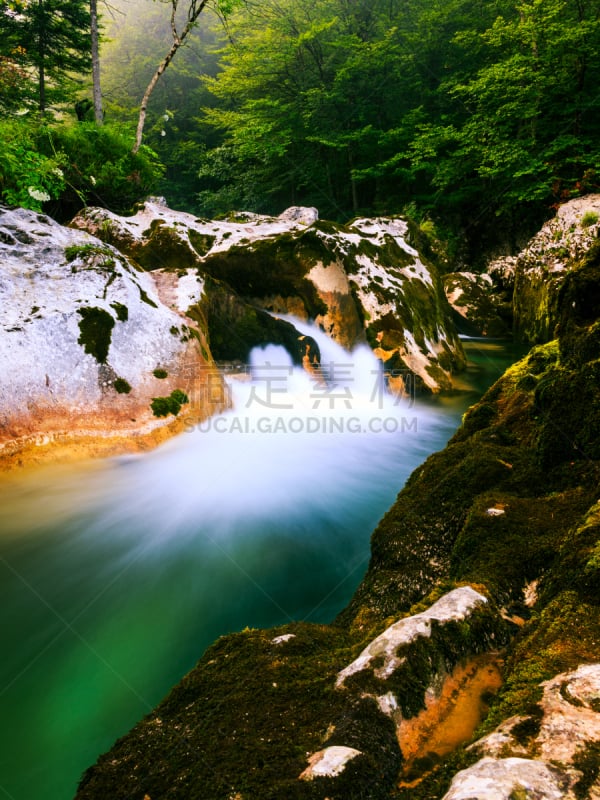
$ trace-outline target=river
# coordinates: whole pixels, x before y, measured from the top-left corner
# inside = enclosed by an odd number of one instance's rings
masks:
[[[249,377],[229,381],[235,410],[195,426],[150,454],[38,471],[0,484],[0,611],[2,654],[0,665],[0,800],[70,800],[82,771],[165,695],[217,636],[244,628],[274,626],[293,620],[329,621],[345,606],[369,564],[369,536],[412,470],[451,437],[464,411],[515,357],[505,347],[476,340],[464,341],[471,361],[462,389],[450,398],[426,403],[386,396],[373,356],[361,348],[350,356],[314,331],[306,331],[319,338],[328,379],[327,386],[294,369],[279,347],[255,351]]]

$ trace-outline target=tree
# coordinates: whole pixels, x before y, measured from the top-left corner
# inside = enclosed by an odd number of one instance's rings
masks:
[[[18,45],[18,52],[15,58],[16,63],[24,68],[33,70],[37,77],[37,108],[44,114],[50,105],[63,102],[71,96],[71,91],[77,82],[77,75],[89,70],[91,63],[91,40],[89,7],[86,0],[17,0],[0,4],[0,54],[9,56]]]
[[[211,7],[219,14],[226,15],[237,4],[236,0],[217,0],[211,5],[208,0],[187,0],[188,4],[184,20],[180,23],[178,14],[181,10],[180,0],[162,0],[160,1],[170,5],[170,24],[172,39],[171,47],[156,69],[145,91],[141,102],[136,133],[135,143],[132,152],[136,154],[141,145],[149,100],[159,79],[168,67],[177,52],[185,42],[189,34],[196,24],[200,15],[206,7]]]
[[[99,44],[100,40],[99,29],[99,21],[97,7],[97,0],[90,0],[90,22],[91,44],[92,77],[93,81],[93,100],[95,121],[98,126],[103,124],[103,115],[102,97],[100,77],[100,63]]]

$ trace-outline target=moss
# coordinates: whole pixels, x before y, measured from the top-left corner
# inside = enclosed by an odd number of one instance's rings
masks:
[[[132,388],[130,384],[125,380],[121,378],[118,378],[114,381],[113,386],[116,391],[121,394],[129,394]]]
[[[168,372],[162,368],[158,368],[153,370],[153,375],[158,379],[164,379],[168,377]]]
[[[575,756],[573,761],[574,767],[582,773],[582,775],[574,786],[575,797],[579,800],[586,800],[589,796],[589,791],[597,780],[600,773],[600,743],[596,742],[588,742]]]
[[[144,240],[142,244],[137,244],[131,248],[131,254],[140,266],[149,271],[158,269],[175,270],[185,268],[192,268],[198,265],[198,257],[185,238],[173,227],[167,226],[164,220],[156,219],[144,233]]]
[[[84,347],[85,352],[91,355],[100,363],[106,362],[111,341],[112,332],[115,322],[114,318],[105,310],[97,307],[87,307],[77,310],[82,318],[79,323],[80,335],[78,343]]]
[[[115,310],[118,321],[124,322],[128,320],[129,315],[127,306],[118,302],[114,302],[109,305]]]
[[[157,417],[165,417],[171,414],[177,416],[181,409],[182,405],[187,404],[189,399],[186,393],[179,389],[176,389],[171,392],[170,396],[153,398],[150,405],[153,414]]]
[[[528,747],[532,739],[536,738],[541,728],[541,720],[543,716],[543,712],[540,705],[534,704],[532,714],[526,717],[511,728],[511,735],[521,746]]]
[[[255,242],[246,246],[233,246],[225,252],[209,254],[203,263],[202,270],[215,279],[225,282],[238,294],[244,298],[260,299],[275,295],[299,297],[302,301],[309,317],[314,318],[327,310],[311,281],[305,277],[316,263],[328,264],[335,260],[330,249],[314,231],[306,230],[301,232],[283,234],[276,237]]]
[[[89,244],[67,246],[65,249],[65,257],[68,264],[78,259],[85,260],[94,256],[108,256],[114,266],[114,260],[112,252],[104,247],[88,243]]]
[[[593,211],[586,211],[583,215],[580,223],[581,227],[586,228],[590,227],[598,222],[599,216],[597,212]]]
[[[188,236],[192,246],[198,255],[205,256],[211,249],[215,242],[217,237],[209,234],[201,234],[192,228],[188,228]]]
[[[154,308],[158,308],[158,305],[152,300],[149,297],[145,291],[142,287],[138,285],[138,289],[140,294],[141,301],[149,305]]]

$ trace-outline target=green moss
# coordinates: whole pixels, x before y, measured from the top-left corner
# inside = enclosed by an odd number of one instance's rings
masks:
[[[125,380],[121,378],[117,378],[113,384],[114,389],[119,393],[124,394],[129,394],[132,388],[129,383]]]
[[[177,416],[181,409],[182,405],[187,404],[189,400],[188,396],[181,389],[176,389],[171,392],[170,396],[153,398],[150,405],[154,416],[159,417],[165,417],[171,414]]]
[[[145,303],[151,306],[151,307],[158,308],[158,305],[152,300],[149,297],[145,291],[142,287],[138,285],[138,289],[140,294],[140,299]]]
[[[593,211],[586,211],[583,215],[580,221],[581,227],[586,228],[590,227],[598,222],[599,216],[597,212]]]
[[[118,321],[124,322],[128,320],[128,309],[125,305],[118,302],[114,302],[109,305],[115,310]]]
[[[103,247],[89,243],[82,245],[73,245],[65,248],[65,257],[68,263],[70,263],[78,259],[85,260],[93,256],[110,256],[114,265],[114,260],[112,257],[112,252]]]
[[[168,372],[162,368],[158,368],[153,370],[153,375],[158,379],[164,379],[168,377]]]
[[[192,228],[187,229],[190,242],[195,251],[201,256],[205,256],[210,251],[216,240],[216,236],[205,234],[201,234]]]
[[[100,363],[105,363],[107,358],[110,345],[112,332],[115,322],[114,318],[105,310],[97,307],[87,307],[77,310],[82,318],[79,323],[80,335],[78,343],[84,347],[85,352],[91,355]]]
[[[170,227],[162,220],[156,219],[144,233],[145,238],[143,243],[134,247],[131,252],[137,263],[145,269],[150,271],[158,269],[175,270],[195,267],[198,263],[198,257],[186,240],[174,227]]]
[[[225,282],[238,294],[247,299],[256,299],[279,295],[286,297],[298,297],[302,300],[308,316],[313,318],[326,312],[326,307],[319,297],[314,285],[305,277],[316,263],[328,264],[335,260],[331,250],[315,232],[309,229],[301,232],[283,234],[244,246],[234,246],[225,252],[209,254],[203,263],[202,270],[215,279]]]

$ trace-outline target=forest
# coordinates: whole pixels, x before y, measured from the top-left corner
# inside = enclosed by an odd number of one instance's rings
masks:
[[[481,248],[511,250],[564,200],[598,189],[600,164],[600,0],[351,0],[184,0],[83,0],[12,0],[0,3],[0,190],[3,202],[43,210],[64,221],[85,205],[101,205],[125,214],[148,193],[164,195],[171,207],[214,218],[236,209],[272,214],[292,205],[317,206],[321,217],[342,221],[361,215],[403,214],[448,243],[455,259],[472,262]],[[136,131],[145,90],[161,65],[164,70],[149,97],[141,147],[136,146]],[[99,52],[92,82],[94,27],[99,28]],[[93,83],[101,99],[94,114]]]

